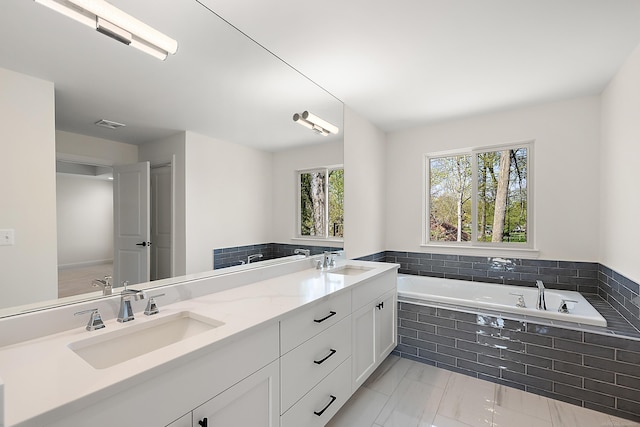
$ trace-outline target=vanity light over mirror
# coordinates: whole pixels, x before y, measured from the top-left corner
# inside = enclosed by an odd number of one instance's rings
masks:
[[[100,272],[84,278],[87,292],[77,295],[59,293],[58,274],[76,265],[98,265],[114,255],[113,198],[106,193],[113,182],[108,174],[132,176],[127,165],[138,164],[150,171],[151,189],[139,196],[164,207],[169,258],[162,258],[156,278],[174,277],[143,286],[167,285],[191,274],[222,274],[213,270],[213,249],[268,243],[326,246],[323,242],[296,239],[296,171],[331,164],[342,164],[343,103],[216,15],[212,2],[191,0],[166,2],[110,0],[112,6],[177,41],[180,47],[165,62],[122,44],[43,5],[47,1],[3,0],[0,4],[0,37],[10,42],[0,44],[0,110],[4,129],[0,135],[0,151],[16,165],[1,172],[3,204],[0,213],[0,230],[13,230],[13,245],[0,246],[0,317],[86,299],[102,298],[102,290],[91,286],[93,279],[104,279]],[[291,121],[292,113],[304,108],[341,131],[322,137]],[[100,203],[95,193],[80,197],[90,187],[101,187]],[[115,129],[96,125],[98,121],[126,124]],[[162,198],[152,192],[158,188],[169,188],[169,197]],[[75,205],[83,213],[63,211]],[[161,221],[151,212],[152,225]],[[164,237],[153,237],[159,248]],[[106,224],[107,229],[95,225],[100,221]],[[259,262],[244,267],[260,266]]]

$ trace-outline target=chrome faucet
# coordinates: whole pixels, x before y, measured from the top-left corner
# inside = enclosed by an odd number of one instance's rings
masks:
[[[536,308],[539,310],[547,310],[546,305],[544,293],[545,289],[543,282],[540,280],[536,280],[536,284],[538,288],[538,295],[537,299]]]
[[[130,321],[134,319],[134,313],[131,306],[131,298],[133,298],[137,301],[141,299],[145,299],[146,295],[143,291],[141,291],[130,289],[126,289],[126,283],[125,288],[121,293],[121,302],[118,316],[117,321],[121,323]]]
[[[258,258],[259,259],[263,257],[263,254],[259,253],[257,254],[253,254],[248,256],[247,259],[247,264],[251,263],[254,259]]]
[[[92,286],[95,287],[101,287],[103,291],[103,295],[111,295],[112,293],[111,276],[104,276],[104,279],[94,279],[92,282]]]
[[[299,248],[294,250],[294,254],[302,254],[306,257],[309,257],[310,255],[310,250],[306,249],[303,249]]]
[[[335,256],[340,255],[340,252],[333,252],[325,251],[323,252],[324,260],[322,266],[322,268],[327,268],[334,267],[335,265]]]

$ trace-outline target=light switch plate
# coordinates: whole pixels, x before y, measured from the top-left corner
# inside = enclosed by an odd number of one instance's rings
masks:
[[[0,229],[0,246],[10,246],[15,244],[15,231],[12,229]]]

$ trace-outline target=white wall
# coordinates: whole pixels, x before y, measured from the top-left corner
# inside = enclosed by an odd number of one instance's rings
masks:
[[[272,187],[273,195],[273,221],[271,227],[270,242],[292,244],[343,247],[342,242],[320,240],[294,239],[296,235],[297,213],[297,178],[296,171],[306,169],[343,164],[344,145],[341,140],[326,142],[319,140],[318,144],[294,148],[273,153],[273,183]]]
[[[386,161],[386,135],[365,119],[349,108],[345,107],[344,129],[345,191],[345,250],[348,258],[355,258],[379,252],[386,250],[384,233],[385,229]]]
[[[85,161],[89,163],[93,160],[102,165],[113,165],[132,164],[138,162],[138,146],[110,140],[57,130],[55,147],[57,155],[69,160],[74,160]]]
[[[52,83],[6,70],[0,68],[0,151],[3,160],[0,173],[0,229],[15,229],[15,246],[0,246],[0,308],[57,298],[56,212],[55,179],[54,87]]]
[[[186,135],[186,274],[213,269],[213,249],[216,248],[269,242],[272,219],[272,199],[271,194],[272,172],[272,155],[269,153],[222,141],[188,131]]]
[[[186,133],[182,132],[165,139],[144,144],[139,146],[139,161],[148,161],[153,165],[166,163],[174,160],[173,180],[174,190],[174,254],[174,276],[186,274],[186,228],[185,205],[186,190],[185,155]]]
[[[600,230],[600,262],[635,281],[640,283],[640,269],[638,243],[640,239],[640,197],[638,187],[640,179],[640,47],[638,46],[604,91],[602,97],[602,128],[600,154],[600,197],[599,204],[601,213]]]
[[[422,233],[423,157],[425,153],[534,140],[534,190],[535,244],[541,259],[598,261],[599,191],[599,97],[587,97],[578,99],[536,106],[442,123],[390,134],[388,138],[386,245],[388,250],[425,251],[438,251],[420,246]]]
[[[92,265],[113,261],[113,185],[112,181],[79,175],[56,174],[57,223],[57,229],[59,238],[57,244],[59,267],[79,267],[85,265]]]

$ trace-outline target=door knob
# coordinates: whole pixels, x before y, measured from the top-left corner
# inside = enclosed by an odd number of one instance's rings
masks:
[[[151,242],[142,242],[135,245],[140,246],[146,247],[147,246],[151,246]]]

